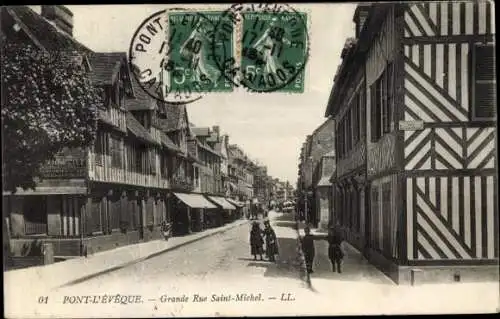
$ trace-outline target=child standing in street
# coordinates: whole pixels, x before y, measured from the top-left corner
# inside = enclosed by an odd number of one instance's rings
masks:
[[[315,237],[314,235],[310,234],[310,229],[311,228],[307,227],[304,230],[305,234],[302,238],[301,243],[302,241],[302,250],[304,254],[306,265],[307,271],[309,274],[314,272],[313,271],[312,267],[315,254],[315,247],[314,243]]]
[[[251,254],[254,256],[254,260],[257,260],[257,255],[261,256],[260,257],[260,260],[263,260],[263,247],[264,241],[262,235],[262,231],[258,222],[253,222],[252,227],[250,234],[250,236]]]
[[[329,230],[328,238],[327,238],[329,246],[328,247],[328,255],[332,266],[332,270],[334,273],[337,269],[337,273],[341,273],[341,265],[344,255],[341,245],[343,240],[340,230],[332,227]]]
[[[279,254],[278,248],[277,237],[274,230],[271,226],[269,220],[266,220],[264,223],[265,227],[264,232],[264,234],[266,238],[266,254],[269,259],[269,261],[274,262],[276,261],[275,256]]]

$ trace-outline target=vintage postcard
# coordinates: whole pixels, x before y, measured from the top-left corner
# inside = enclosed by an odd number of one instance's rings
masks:
[[[123,5],[37,5],[1,7],[1,81],[4,316],[8,318],[69,318],[277,316],[499,313],[499,242],[495,6],[492,0],[463,1],[440,1],[333,3],[250,3]]]

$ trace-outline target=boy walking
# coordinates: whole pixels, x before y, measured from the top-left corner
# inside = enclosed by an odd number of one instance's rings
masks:
[[[302,242],[302,250],[304,254],[306,265],[307,271],[309,274],[314,272],[313,271],[312,267],[315,254],[315,248],[314,244],[315,236],[311,234],[310,233],[310,229],[311,228],[307,227],[304,229],[305,233],[305,234],[302,239],[301,244]]]

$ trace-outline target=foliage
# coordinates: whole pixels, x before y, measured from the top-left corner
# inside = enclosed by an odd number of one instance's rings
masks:
[[[4,155],[3,170],[5,190],[15,191],[16,187],[35,188],[34,179],[40,175],[40,167],[65,147],[87,147],[94,139],[97,127],[97,107],[103,107],[102,90],[93,86],[86,74],[81,62],[75,62],[76,52],[66,52],[46,53],[29,46],[6,42],[3,48],[1,59],[2,79],[2,106],[1,113],[3,130],[3,149]]]

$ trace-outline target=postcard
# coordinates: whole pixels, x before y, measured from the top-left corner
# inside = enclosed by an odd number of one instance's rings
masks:
[[[334,3],[249,3],[122,5],[34,5],[1,7],[2,154],[3,197],[4,316],[10,318],[222,317],[496,313],[500,312],[498,182],[495,33],[495,5],[491,0],[439,1]]]

